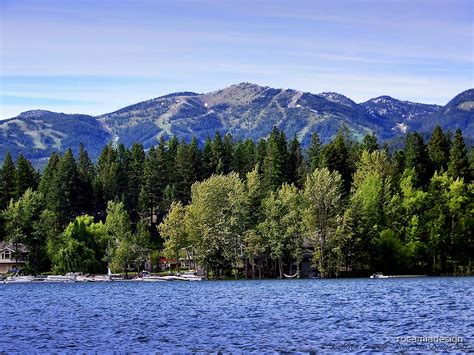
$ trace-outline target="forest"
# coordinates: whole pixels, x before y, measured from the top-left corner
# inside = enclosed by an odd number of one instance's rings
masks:
[[[308,148],[303,150],[297,138],[289,139],[275,127],[267,139],[235,141],[230,134],[222,135],[218,132],[200,147],[196,139],[186,142],[176,138],[160,139],[157,145],[146,151],[137,142],[128,148],[123,145],[105,145],[96,163],[92,161],[82,145],[76,157],[69,148],[64,154],[52,153],[44,170],[39,173],[22,154],[14,161],[7,153],[0,171],[0,240],[27,247],[25,273],[65,272],[104,273],[109,265],[113,272],[141,271],[148,265],[157,273],[159,257],[189,259],[207,271],[210,277],[281,278],[285,274],[299,273],[305,261],[319,277],[349,277],[366,276],[378,271],[388,274],[472,275],[474,215],[473,149],[466,148],[461,130],[445,133],[438,125],[427,141],[417,131],[407,134],[403,149],[392,151],[378,143],[375,135],[367,134],[361,143],[354,141],[347,127],[342,127],[332,141],[323,146],[315,132]]]

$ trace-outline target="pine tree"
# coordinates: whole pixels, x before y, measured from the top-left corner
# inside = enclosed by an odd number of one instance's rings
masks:
[[[205,141],[204,146],[202,152],[202,166],[201,179],[203,180],[209,177],[215,172],[215,168],[213,165],[212,141],[210,137],[208,137]]]
[[[184,139],[180,144],[177,150],[174,167],[173,170],[176,177],[176,181],[175,185],[176,191],[176,198],[183,203],[186,204],[189,200],[191,192],[190,193],[191,186],[196,180],[196,176],[194,170],[193,163],[191,159],[190,152],[189,148]]]
[[[379,146],[378,144],[376,135],[373,133],[371,134],[366,134],[363,139],[363,141],[361,147],[362,150],[366,150],[370,153],[372,153],[374,151],[379,150]]]
[[[197,139],[194,136],[188,148],[189,152],[188,152],[191,163],[192,168],[191,175],[191,179],[193,182],[196,181],[201,180],[203,175],[202,166],[202,156]]]
[[[129,167],[130,161],[130,152],[123,144],[119,144],[117,150],[117,157],[116,161],[117,171],[117,183],[116,187],[117,189],[116,193],[115,198],[118,198],[123,201],[127,201],[126,200],[129,195],[128,187],[129,189],[129,181],[128,183],[129,177],[128,172],[130,171]],[[130,207],[127,202],[125,207]]]
[[[287,182],[288,177],[287,172],[288,155],[286,139],[283,132],[281,132],[275,127],[274,127],[267,142],[266,155],[264,161],[263,173],[264,177],[264,184],[267,190],[275,190],[285,182]]]
[[[212,141],[211,150],[211,162],[210,166],[211,170],[211,174],[218,173],[224,173],[225,169],[224,146],[220,132],[216,131],[215,135]]]
[[[260,170],[258,172],[263,173],[265,158],[267,154],[267,142],[264,138],[260,139],[256,148],[256,155],[255,159],[256,163],[258,163]]]
[[[317,168],[323,167],[322,166],[322,153],[321,142],[319,137],[317,133],[316,132],[312,134],[310,144],[308,148],[308,160],[310,172],[312,172]]]
[[[352,181],[352,176],[355,170],[355,163],[351,152],[352,146],[348,128],[343,126],[338,132],[334,140],[324,147],[323,152],[323,163],[331,172],[336,171],[340,174],[343,180],[344,191],[348,194]]]
[[[440,126],[438,124],[433,131],[431,138],[428,144],[428,152],[435,171],[441,172],[442,171],[446,171],[449,155],[449,143],[447,139]]]
[[[254,149],[248,145],[248,140],[244,141],[246,142],[239,141],[235,144],[234,149],[233,157],[231,166],[231,170],[238,173],[240,177],[244,177],[246,173],[250,171],[254,165]]]
[[[167,176],[168,181],[173,184],[176,182],[176,176],[174,172],[174,167],[177,151],[179,146],[179,142],[176,136],[173,136],[167,143],[167,148],[165,151],[166,168]]]
[[[79,151],[79,155],[77,164],[78,174],[78,206],[79,210],[83,213],[92,213],[94,209],[93,196],[94,196],[93,187],[93,181],[95,173],[95,169],[94,165],[90,159],[86,150],[83,144],[80,144]]]
[[[139,196],[142,188],[143,182],[144,169],[145,159],[145,153],[142,144],[134,143],[131,148],[127,174],[128,178],[127,201],[127,206],[130,212],[131,219],[135,222],[138,217],[138,210]]]
[[[20,197],[28,189],[36,190],[38,186],[39,176],[37,172],[34,169],[30,162],[26,159],[24,155],[21,154],[18,158],[16,164],[16,196]]]
[[[111,144],[107,144],[103,149],[99,157],[97,165],[97,183],[99,184],[103,197],[103,201],[110,201],[115,199],[118,193],[118,181],[119,177],[118,175],[117,152]]]
[[[290,143],[289,151],[288,168],[288,181],[294,184],[300,189],[303,185],[304,181],[306,172],[305,171],[305,164],[302,153],[300,144],[298,140],[295,135],[295,137]]]
[[[52,210],[56,215],[60,224],[64,226],[76,217],[79,213],[78,189],[79,181],[79,177],[76,163],[71,149],[68,149],[59,161],[57,171],[54,177],[51,194],[52,196],[51,203]]]
[[[450,152],[448,167],[448,171],[449,175],[455,178],[462,177],[466,182],[470,182],[472,177],[467,156],[467,152],[461,130],[457,129],[454,136],[452,146]]]
[[[160,204],[162,201],[164,190],[169,182],[166,145],[165,141],[161,139],[158,146],[150,149],[145,161],[144,172],[144,182],[143,180],[144,192],[148,200],[148,207],[151,225],[154,225],[158,219],[160,219],[163,214]]]
[[[52,209],[54,204],[54,194],[53,196],[54,188],[54,181],[58,168],[60,157],[56,152],[53,152],[50,157],[42,175],[38,190],[43,194],[45,201],[45,205],[47,209]]]
[[[429,157],[427,148],[425,144],[421,135],[416,132],[414,132],[407,135],[406,139],[405,156],[405,168],[409,169],[413,169],[415,173],[414,182],[415,186],[419,187],[422,186],[426,186],[431,176],[432,171],[431,166],[431,162]]]
[[[234,150],[234,145],[233,138],[231,134],[227,133],[224,137],[222,148],[223,147],[222,153],[223,152],[222,158],[223,166],[224,166],[223,171],[226,174],[230,172],[231,168]]]
[[[5,209],[8,205],[11,199],[17,198],[17,192],[16,183],[17,179],[16,174],[16,168],[10,153],[7,152],[4,159],[2,168],[0,172],[0,210]]]

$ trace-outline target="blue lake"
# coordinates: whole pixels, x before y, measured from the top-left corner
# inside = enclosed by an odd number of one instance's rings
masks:
[[[74,351],[190,352],[203,351],[259,352],[282,351],[335,351],[346,346],[345,351],[368,350],[397,350],[396,337],[417,336],[463,336],[464,346],[472,346],[474,339],[474,277],[454,278],[297,280],[179,282],[141,283],[16,284],[0,284],[0,297],[2,304],[0,311],[0,351]]]

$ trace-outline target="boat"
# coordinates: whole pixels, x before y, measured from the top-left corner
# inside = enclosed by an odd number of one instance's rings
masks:
[[[373,274],[369,277],[372,279],[378,279],[389,278],[389,276],[383,275],[381,272],[377,272]]]
[[[299,278],[299,272],[294,273],[296,274],[290,275],[283,273],[283,276],[286,278]]]
[[[197,275],[198,274],[194,271],[188,271],[181,274],[179,274],[175,277],[177,280],[186,281],[201,281],[205,280],[205,278]]]
[[[377,278],[375,279],[384,278],[382,279],[391,278],[414,278],[427,277],[427,275],[384,275],[380,272],[377,272],[370,276],[370,278]]]
[[[68,283],[73,283],[77,281],[77,275],[74,273],[68,273],[65,275],[48,275],[45,280],[45,282]]]
[[[135,278],[134,281],[154,282],[159,282],[172,281],[166,277],[156,276],[151,275],[148,271],[144,271],[143,270],[142,275],[143,276]]]
[[[76,281],[79,282],[108,282],[112,281],[111,277],[108,275],[91,275],[88,274],[84,275],[77,275],[76,277]]]
[[[44,281],[46,279],[42,277],[30,276],[20,276],[16,275],[14,276],[8,276],[5,280],[4,282],[7,283],[28,283]]]

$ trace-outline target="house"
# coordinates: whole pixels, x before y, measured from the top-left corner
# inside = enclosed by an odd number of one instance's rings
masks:
[[[23,244],[19,244],[15,245],[9,244],[3,241],[0,241],[0,274],[4,274],[13,269],[20,269],[24,266],[25,262],[24,260],[24,256],[26,252],[26,248]]]

